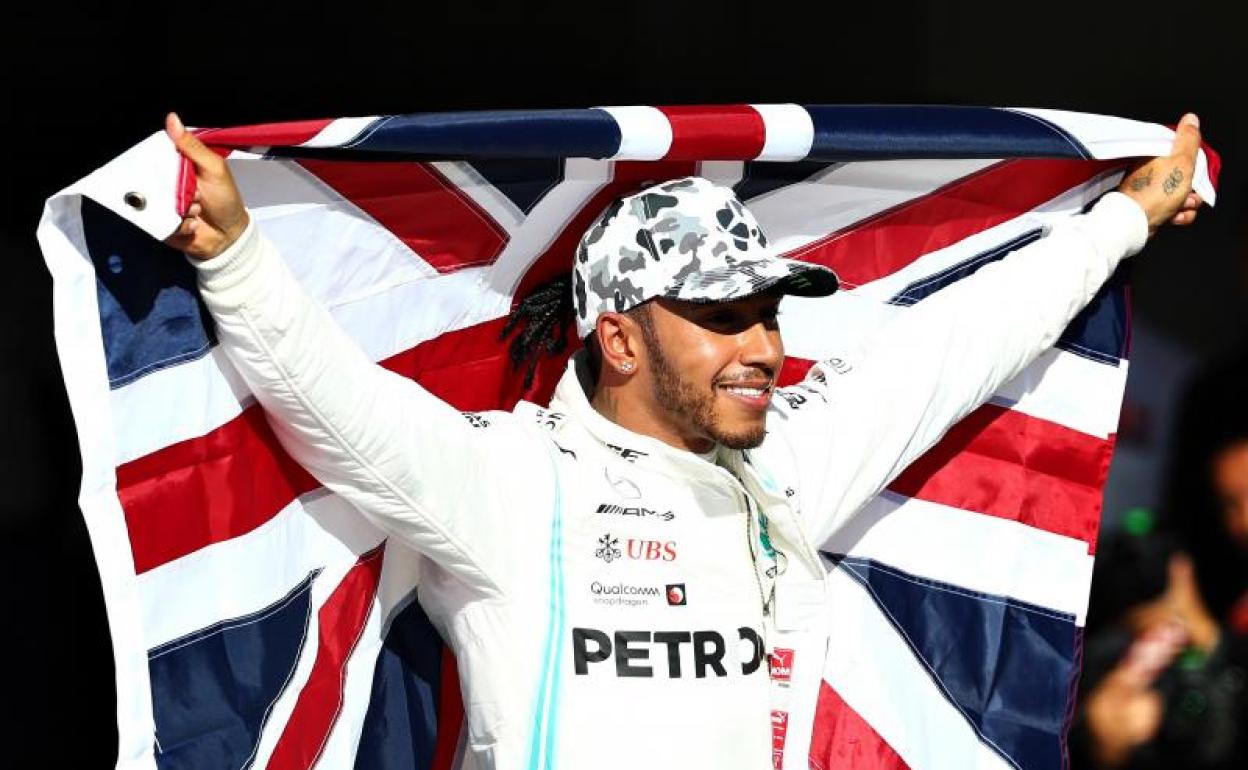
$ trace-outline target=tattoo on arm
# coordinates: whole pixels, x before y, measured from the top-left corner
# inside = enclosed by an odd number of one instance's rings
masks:
[[[1178,168],[1172,170],[1163,183],[1163,190],[1167,195],[1175,193],[1184,179],[1184,173]]]
[[[1130,180],[1129,185],[1132,190],[1138,192],[1143,190],[1151,184],[1153,171],[1151,169],[1146,173]]]

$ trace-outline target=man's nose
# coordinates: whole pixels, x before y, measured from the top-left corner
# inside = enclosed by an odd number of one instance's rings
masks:
[[[743,365],[765,368],[774,373],[779,371],[784,359],[784,348],[780,332],[774,325],[759,321],[741,333],[739,341],[741,349],[741,361]]]

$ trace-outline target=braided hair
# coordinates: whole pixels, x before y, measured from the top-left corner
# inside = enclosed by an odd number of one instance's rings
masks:
[[[532,385],[542,353],[553,357],[564,351],[567,346],[569,329],[574,323],[570,276],[566,274],[538,286],[518,303],[513,310],[499,336],[500,342],[519,329],[509,346],[509,357],[514,370],[525,364],[524,389]]]

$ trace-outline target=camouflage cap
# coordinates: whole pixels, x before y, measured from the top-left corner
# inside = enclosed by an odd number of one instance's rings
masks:
[[[575,257],[572,286],[578,333],[582,340],[593,332],[601,312],[624,312],[656,297],[696,302],[715,302],[739,299],[772,289],[799,296],[827,296],[838,289],[837,275],[823,266],[777,258],[751,212],[737,199],[732,190],[699,177],[688,177],[659,184],[613,202],[582,237]]]

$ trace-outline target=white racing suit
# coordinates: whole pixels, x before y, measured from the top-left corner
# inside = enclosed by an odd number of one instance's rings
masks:
[[[254,224],[223,256],[199,264],[200,285],[225,350],[262,404],[283,444],[316,478],[426,557],[419,598],[457,655],[468,725],[468,767],[762,770],[772,766],[771,712],[787,712],[788,767],[804,767],[831,612],[825,594],[825,569],[816,547],[944,433],[1053,342],[1124,257],[1140,249],[1148,234],[1144,212],[1127,197],[1111,192],[1089,213],[1055,226],[1046,237],[929,298],[887,325],[858,360],[821,362],[787,397],[773,400],[763,445],[748,451],[717,450],[713,462],[629,431],[600,416],[587,401],[584,366],[574,357],[548,409],[522,402],[512,413],[462,414],[408,380],[374,365],[303,291]],[[769,681],[768,651],[783,653],[782,688]]]

